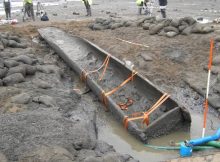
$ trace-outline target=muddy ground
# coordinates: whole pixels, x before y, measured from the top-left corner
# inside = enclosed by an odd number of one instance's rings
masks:
[[[121,1],[119,6],[118,2],[113,0],[108,3],[105,1],[98,1],[93,6],[95,16],[91,18],[81,21],[70,21],[60,22],[63,14],[67,15],[64,19],[84,19],[81,3],[74,6],[69,10],[65,12],[56,10],[56,8],[48,7],[52,22],[29,22],[15,26],[0,26],[1,33],[9,32],[10,34],[18,36],[23,44],[27,45],[27,48],[14,48],[8,47],[0,52],[1,59],[4,63],[2,69],[8,70],[14,66],[20,66],[21,68],[11,70],[10,75],[15,72],[22,75],[15,76],[20,83],[10,83],[10,78],[4,81],[5,76],[1,76],[3,86],[0,87],[1,95],[0,103],[1,111],[1,129],[0,133],[2,137],[0,141],[1,145],[0,149],[9,161],[21,161],[46,159],[48,161],[111,161],[114,159],[125,161],[136,161],[128,155],[122,155],[114,152],[114,148],[108,144],[97,139],[100,119],[96,120],[96,112],[102,110],[102,106],[93,94],[83,87],[79,79],[45,43],[38,36],[37,29],[45,26],[53,26],[61,28],[71,34],[85,38],[96,44],[111,54],[122,60],[128,60],[132,61],[139,73],[146,77],[161,89],[166,92],[170,93],[176,101],[188,108],[193,115],[202,114],[207,72],[206,69],[208,63],[209,47],[210,38],[220,35],[220,26],[217,24],[208,24],[215,27],[215,31],[208,34],[202,34],[178,35],[173,38],[155,35],[149,35],[149,31],[145,30],[141,27],[123,27],[113,30],[109,29],[105,30],[97,31],[92,30],[88,27],[95,17],[105,17],[109,17],[106,11],[116,12],[119,20],[136,19],[141,17],[135,15],[137,10],[133,2]],[[173,0],[169,1],[168,12],[170,17],[179,17],[192,15],[195,17],[202,15],[211,19],[219,17],[218,6],[219,1],[177,1]],[[213,105],[210,109],[211,117],[216,118],[208,120],[208,132],[213,133],[219,126],[219,111],[220,106],[219,101],[219,55],[220,51],[216,43],[214,54],[216,59],[215,70],[212,76],[211,97]],[[150,47],[143,47],[126,43],[119,40],[117,38],[137,43],[145,44]],[[81,16],[71,15],[72,11],[79,12]],[[51,14],[59,12],[58,17]],[[160,12],[155,12],[156,16],[160,15]],[[100,5],[105,3],[105,9]],[[6,158],[2,155],[2,162]],[[17,57],[23,55],[23,59]],[[80,89],[80,92],[72,89]]]

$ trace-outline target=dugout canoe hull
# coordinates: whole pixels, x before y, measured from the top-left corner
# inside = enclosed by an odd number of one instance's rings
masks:
[[[43,28],[38,30],[41,36],[62,59],[80,76],[85,69],[88,71],[99,67],[103,62],[109,53],[108,53],[96,45],[87,40],[68,34],[61,30],[53,27],[49,27],[47,28]],[[123,125],[123,122],[126,116],[136,112],[145,111],[145,106],[149,107],[159,99],[164,93],[148,80],[138,73],[132,82],[122,88],[113,95],[107,97],[107,108],[119,122]],[[161,108],[160,108],[152,115],[150,123],[148,126],[144,126],[139,123],[140,121],[129,121],[127,131],[143,142],[146,143],[149,138],[154,138],[169,133],[178,129],[182,129],[189,128],[191,121],[191,116],[187,109],[177,103],[170,96],[164,103]],[[131,74],[131,70],[125,66],[123,62],[111,55],[108,68],[107,69],[103,81],[98,81],[97,76],[93,75],[88,75],[87,78],[86,83],[97,97],[102,101],[102,92],[111,90],[122,82]],[[128,96],[134,98],[135,102],[127,111],[121,110],[117,103],[122,100],[123,100]]]

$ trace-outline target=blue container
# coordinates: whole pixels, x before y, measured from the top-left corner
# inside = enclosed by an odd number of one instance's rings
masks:
[[[181,143],[180,150],[180,156],[183,157],[188,157],[192,156],[192,147],[188,146],[187,146],[183,143]]]

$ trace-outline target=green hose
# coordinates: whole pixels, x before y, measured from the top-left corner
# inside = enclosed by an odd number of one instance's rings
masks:
[[[211,146],[216,148],[220,148],[220,141],[211,141],[207,143],[205,143],[201,146]],[[175,143],[175,146],[180,146],[180,143]]]
[[[211,141],[209,142],[204,144],[203,146],[211,146],[216,148],[220,148],[220,142],[218,141]]]
[[[180,148],[180,146],[161,146],[149,145],[145,144],[144,146],[146,147],[155,149],[160,150],[179,150]],[[194,146],[193,149],[195,151],[197,151],[209,149],[213,149],[216,147],[210,146]]]

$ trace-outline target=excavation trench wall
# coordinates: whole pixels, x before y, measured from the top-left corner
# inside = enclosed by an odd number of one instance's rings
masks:
[[[98,68],[103,62],[108,54],[108,53],[101,49],[93,43],[75,36],[71,36],[61,30],[54,28],[44,28],[38,30],[40,34],[47,42],[74,71],[81,75],[83,70],[90,71]],[[145,111],[157,101],[163,94],[159,89],[148,80],[144,78],[138,73],[135,77],[134,81],[123,87],[112,95],[107,97],[108,108],[116,119],[122,124],[125,116],[135,112],[141,112]],[[150,125],[146,127],[138,122],[129,121],[128,127],[128,131],[143,142],[147,142],[148,137],[156,137],[170,132],[177,129],[183,128],[188,128],[191,121],[190,113],[183,107],[179,105],[170,97],[165,103],[150,116]],[[126,79],[131,73],[130,69],[124,66],[122,62],[113,56],[111,56],[108,68],[102,81],[97,81],[99,76],[95,74],[87,76],[86,83],[98,97],[102,101],[102,93],[104,89],[105,93],[114,88]],[[125,100],[128,96],[132,97],[136,102],[126,111],[122,111],[116,103]]]

